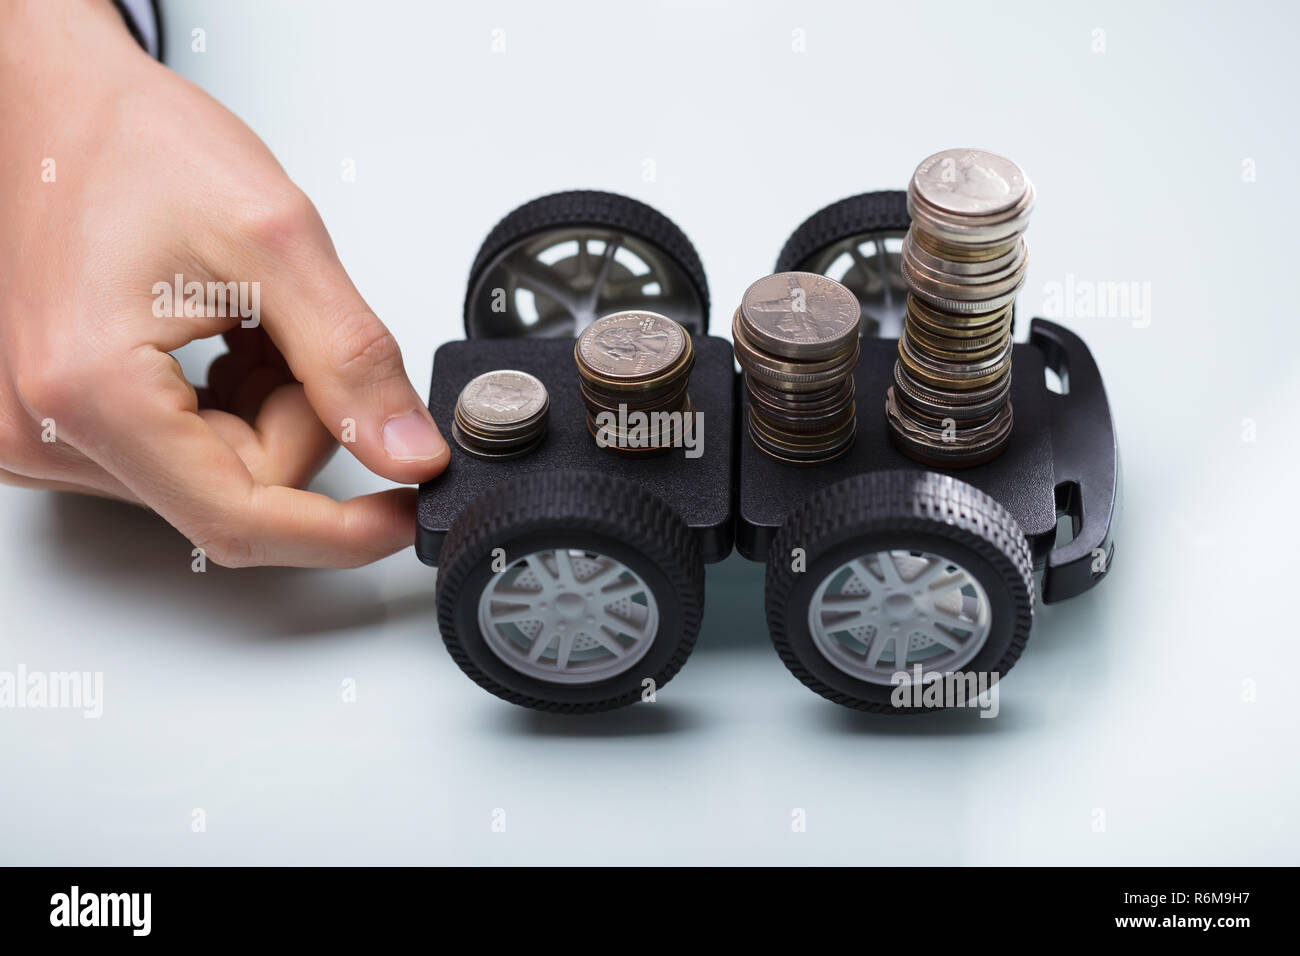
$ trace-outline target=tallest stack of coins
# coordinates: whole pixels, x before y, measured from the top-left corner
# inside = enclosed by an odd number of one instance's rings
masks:
[[[892,385],[886,396],[886,414],[894,442],[909,456],[926,464],[951,467],[978,465],[998,456],[1010,438],[1013,417],[1010,399],[1014,298],[1026,279],[1027,249],[1023,234],[1035,201],[1034,189],[1018,166],[1006,158],[980,150],[964,149],[939,152],[919,164],[908,186],[908,203],[911,225],[904,242],[902,268],[909,291],[905,323]]]

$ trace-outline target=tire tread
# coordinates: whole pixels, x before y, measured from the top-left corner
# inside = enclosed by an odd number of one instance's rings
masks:
[[[844,706],[874,713],[909,713],[913,710],[867,701],[829,687],[806,669],[786,640],[788,601],[796,578],[783,557],[801,542],[817,541],[822,553],[847,539],[877,530],[934,533],[936,521],[948,527],[950,536],[990,562],[1006,580],[1014,596],[1016,616],[1011,644],[994,670],[1003,676],[1023,653],[1032,625],[1034,592],[1032,553],[1018,524],[1000,503],[968,484],[940,473],[902,470],[860,474],[818,491],[793,510],[775,537],[766,567],[766,607],[771,638],[782,661],[801,682],[822,696]]]
[[[528,475],[504,481],[471,500],[450,527],[442,549],[437,585],[438,626],[451,657],[470,678],[496,696],[518,705],[556,713],[587,713],[619,707],[638,700],[639,690],[585,702],[554,701],[508,688],[478,668],[464,649],[456,632],[455,611],[466,577],[492,550],[508,539],[557,527],[613,537],[641,551],[665,573],[682,608],[682,636],[669,662],[653,677],[658,691],[681,669],[694,647],[703,613],[704,566],[695,536],[668,503],[631,482],[595,472],[566,470]]]
[[[594,190],[574,190],[551,194],[528,202],[509,213],[494,226],[482,244],[471,267],[463,311],[468,333],[472,299],[481,274],[502,251],[526,237],[546,230],[587,223],[622,230],[653,243],[671,255],[688,275],[701,299],[704,328],[701,333],[706,332],[710,305],[708,286],[701,260],[694,246],[682,230],[666,216],[647,204],[619,194]]]
[[[859,194],[843,199],[820,210],[804,221],[789,237],[777,259],[776,272],[795,271],[814,252],[855,234],[879,231],[906,231],[910,224],[910,217],[907,211],[906,192],[890,190]]]

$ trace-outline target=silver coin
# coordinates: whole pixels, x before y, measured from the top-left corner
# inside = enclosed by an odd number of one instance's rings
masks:
[[[687,341],[684,328],[671,319],[650,311],[630,310],[604,316],[587,327],[579,337],[575,353],[587,368],[606,378],[633,381],[663,373],[682,357]]]
[[[1014,418],[1011,403],[1005,403],[992,418],[973,428],[936,428],[925,425],[910,417],[892,387],[887,390],[885,408],[893,440],[909,456],[925,463],[946,467],[966,467],[985,463],[998,455],[1009,440]]]
[[[992,298],[1001,294],[1011,287],[1018,287],[1023,281],[1026,265],[1026,258],[1022,257],[1009,268],[983,275],[968,275],[947,273],[930,268],[904,254],[901,263],[905,280],[909,277],[934,295],[971,300]]]
[[[914,267],[913,271],[924,271],[948,277],[953,281],[991,281],[1014,270],[1027,255],[1027,244],[1023,236],[1018,237],[1009,251],[991,258],[973,261],[959,261],[946,259],[928,252],[916,241],[914,233],[910,228],[904,240],[903,254]]]
[[[514,445],[489,446],[484,444],[461,429],[458,423],[453,422],[451,429],[454,441],[461,450],[474,457],[486,460],[506,460],[524,456],[536,450],[541,444],[545,436],[544,432]]]
[[[504,369],[484,373],[471,380],[460,393],[457,405],[468,420],[495,428],[508,428],[525,423],[540,416],[549,406],[549,396],[544,384],[536,377],[526,372]]]
[[[1026,280],[1026,266],[1023,262],[1016,273],[999,283],[995,294],[976,286],[952,285],[948,290],[951,294],[946,296],[934,290],[942,287],[938,283],[928,282],[911,271],[906,260],[901,262],[901,271],[910,291],[943,312],[954,314],[980,314],[994,311],[1013,301]],[[951,296],[958,292],[975,298],[957,298]]]
[[[1028,197],[1007,213],[992,217],[952,217],[943,215],[909,193],[907,203],[913,226],[946,243],[978,247],[996,246],[1024,231],[1035,206],[1035,195],[1031,185]]]
[[[751,284],[742,297],[740,316],[746,331],[758,347],[779,357],[808,360],[829,357],[845,349],[858,334],[861,307],[852,292],[838,282],[816,273],[786,272],[767,276]]]
[[[955,216],[989,216],[1011,209],[1024,198],[1028,190],[1028,181],[1023,172],[1014,162],[997,154],[977,149],[952,149],[939,152],[922,161],[916,169],[911,184],[916,196],[940,212]]]

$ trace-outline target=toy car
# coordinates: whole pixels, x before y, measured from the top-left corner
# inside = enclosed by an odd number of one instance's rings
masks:
[[[569,713],[601,711],[650,698],[682,667],[696,640],[704,598],[703,563],[725,559],[734,544],[745,558],[767,563],[765,600],[770,636],[785,665],[810,688],[842,705],[886,714],[922,709],[897,703],[900,673],[916,680],[958,672],[1005,675],[1024,649],[1032,624],[1036,569],[1047,604],[1072,597],[1096,585],[1110,570],[1120,483],[1118,447],[1100,374],[1083,340],[1056,323],[1033,319],[1027,343],[1015,345],[1015,430],[1006,451],[986,464],[950,472],[920,466],[891,445],[883,413],[872,410],[890,381],[897,341],[864,336],[855,375],[859,407],[854,448],[837,462],[811,468],[790,468],[761,454],[738,424],[746,404],[727,341],[707,335],[707,287],[690,241],[658,213],[640,217],[672,240],[658,247],[647,226],[636,234],[638,255],[661,282],[620,283],[616,300],[595,294],[596,308],[647,309],[694,321],[696,360],[689,391],[707,426],[702,455],[627,459],[598,448],[586,430],[570,335],[592,316],[591,259],[628,242],[628,221],[608,212],[632,201],[606,194],[580,193],[546,197],[515,210],[493,231],[474,264],[465,311],[470,340],[445,344],[436,353],[429,406],[438,421],[449,420],[461,387],[480,372],[507,367],[536,375],[551,394],[551,431],[533,454],[491,462],[455,452],[447,472],[420,488],[417,554],[438,569],[438,620],[443,639],[457,664],[483,687],[514,704]],[[907,230],[902,193],[874,193],[846,200],[805,223],[786,244],[777,266],[835,272],[861,295],[864,332],[893,328],[902,307],[887,240]],[[497,290],[482,278],[499,267],[514,280],[506,299],[531,286],[544,305],[532,323],[520,312],[497,326],[483,316]],[[534,260],[555,242],[571,243],[550,271],[499,266],[524,247]],[[524,220],[536,239],[502,242]],[[514,331],[514,338],[477,337]]]

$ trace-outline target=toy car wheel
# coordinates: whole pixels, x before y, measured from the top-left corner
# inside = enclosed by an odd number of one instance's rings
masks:
[[[1021,655],[1030,631],[1033,607],[1032,558],[1028,543],[1013,517],[984,493],[947,475],[910,471],[887,471],[858,475],[820,491],[792,511],[774,541],[767,564],[766,605],[771,637],[785,665],[807,686],[831,700],[861,710],[896,714],[925,708],[894,704],[902,673],[909,682],[933,680],[931,675],[957,673],[1000,679]],[[802,572],[791,557],[803,549]]]
[[[790,235],[778,258],[776,272],[803,271],[826,275],[842,283],[857,296],[861,309],[861,335],[899,337],[903,327],[907,290],[901,271],[902,243],[910,224],[906,191],[880,191],[853,196],[830,205],[811,216]]]
[[[696,335],[706,333],[709,308],[708,289],[701,261],[689,239],[671,220],[644,203],[615,194],[595,191],[570,191],[542,197],[515,209],[494,227],[480,249],[472,267],[464,308],[466,337],[574,337],[601,315],[628,309],[646,309],[671,317]]]
[[[675,675],[692,651],[703,611],[704,567],[695,537],[669,505],[633,483],[597,473],[562,471],[524,476],[506,481],[474,499],[451,526],[442,548],[437,587],[438,622],[445,644],[461,669],[484,688],[510,702],[542,710],[577,713],[611,709],[641,700],[647,690],[657,691]]]

